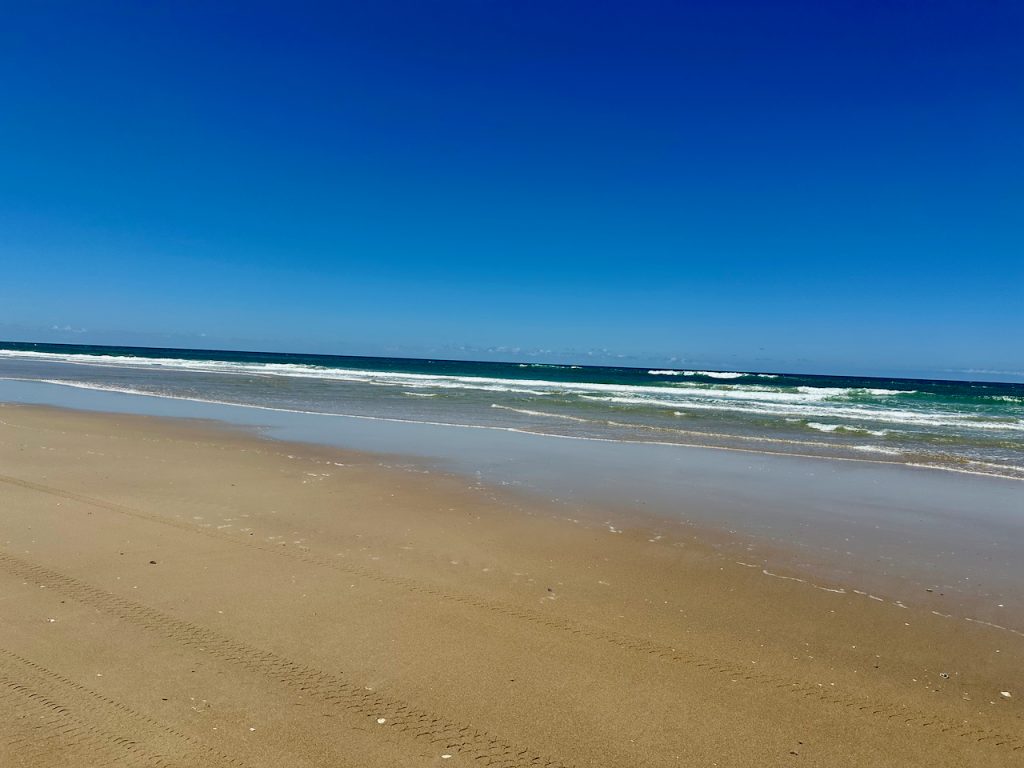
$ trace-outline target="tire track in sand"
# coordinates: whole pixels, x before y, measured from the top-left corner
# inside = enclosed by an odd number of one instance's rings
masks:
[[[234,768],[245,768],[245,763],[222,752],[155,719],[10,650],[0,647],[0,677],[20,683],[53,700],[62,701],[62,707],[70,713],[86,712],[88,720],[104,730],[112,733],[124,728],[117,721],[127,721],[133,734],[160,732],[182,746],[175,754],[185,755],[176,759],[164,758],[164,765],[183,765],[216,768],[223,766]]]
[[[440,750],[464,755],[477,761],[476,765],[498,768],[568,768],[564,764],[532,752],[479,729],[453,722],[441,716],[343,680],[341,673],[329,673],[227,637],[196,624],[176,618],[68,576],[0,551],[0,568],[15,576],[59,592],[73,599],[187,647],[277,681],[295,692],[347,710],[407,736],[435,745]]]
[[[4,713],[3,727],[0,731],[0,755],[5,766],[43,767],[57,765],[118,766],[156,768],[171,768],[175,765],[166,758],[149,752],[136,741],[101,728],[76,716],[63,704],[0,671],[0,713]]]
[[[684,665],[749,683],[769,687],[843,707],[853,712],[888,722],[924,728],[929,733],[963,738],[1014,751],[1024,751],[1024,739],[1019,735],[1012,735],[937,716],[904,705],[876,702],[817,684],[791,680],[772,673],[757,671],[735,662],[692,652],[598,627],[584,625],[536,611],[463,594],[454,594],[429,584],[315,554],[307,548],[287,548],[243,539],[234,534],[204,527],[101,499],[0,474],[0,482],[56,496],[131,517],[152,522],[343,573],[420,594],[442,601],[451,602],[537,625],[558,632],[569,633],[579,638],[612,645],[630,652]]]

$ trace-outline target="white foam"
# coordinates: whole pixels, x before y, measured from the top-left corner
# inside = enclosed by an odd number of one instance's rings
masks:
[[[748,374],[737,372],[721,372],[701,371],[696,374],[718,379],[731,379],[740,378]]]
[[[588,382],[560,382],[547,380],[428,374],[326,367],[288,363],[258,363],[170,358],[50,353],[0,349],[0,357],[36,359],[90,366],[104,366],[215,374],[257,376],[280,376],[412,388],[460,389],[501,392],[531,395],[592,393],[670,395],[677,389],[688,387],[687,391],[698,397],[758,398],[784,400],[818,400],[844,390],[827,390],[808,387],[804,393],[787,392],[767,387],[716,387],[706,384],[682,384],[671,387],[659,386],[609,384]],[[720,378],[736,378],[746,375],[741,373],[721,373]],[[718,372],[683,372],[684,375],[713,374]]]
[[[719,379],[734,379],[746,376],[755,375],[741,372],[711,371],[675,370],[648,370],[649,375],[678,376],[701,376]]]
[[[873,445],[858,445],[849,447],[853,450],[896,456],[904,455],[904,451],[895,448]]]
[[[869,394],[875,396],[895,396],[912,394],[916,394],[917,390],[899,390],[876,388],[847,388],[825,387],[800,386],[795,389],[802,393],[818,395],[824,398],[847,397]]]
[[[808,422],[806,426],[821,431],[830,433],[840,429],[843,425],[835,424],[829,424],[814,422]]]
[[[498,409],[526,415],[572,421],[582,423],[590,423],[599,424],[603,422],[564,414],[556,414],[528,409],[518,408],[492,403],[490,407],[494,409]]]
[[[992,420],[977,419],[971,415],[937,411],[932,412],[861,405],[832,405],[810,394],[802,398],[781,392],[768,397],[760,398],[748,392],[730,393],[716,390],[708,391],[701,399],[694,392],[692,399],[663,399],[673,391],[661,390],[658,398],[644,397],[582,395],[582,399],[602,401],[625,405],[640,405],[688,410],[728,412],[758,415],[804,418],[828,417],[889,424],[930,428],[949,427],[995,431],[1024,432],[1024,419]]]
[[[805,426],[823,432],[830,433],[838,431],[866,434],[877,436],[883,436],[890,434],[891,430],[882,429],[876,430],[849,425],[814,422],[807,422]],[[797,419],[787,419],[787,421],[800,421]]]
[[[613,438],[540,432],[516,427],[434,421],[317,411],[251,404],[147,391],[126,387],[63,380],[31,379],[0,376],[0,380],[38,383],[122,394],[227,406],[237,408],[372,421],[425,425],[449,428],[480,429],[557,439],[620,444],[625,441]],[[899,463],[901,466],[991,478],[997,476],[1006,479],[1024,482],[1024,468],[992,464],[1000,469],[1021,472],[1021,475],[987,472],[940,464],[899,462],[877,459],[828,456],[812,453],[766,451],[754,448],[673,441],[637,440],[628,442],[677,448],[763,454],[819,461],[857,462],[887,464]],[[791,443],[795,445],[816,445],[810,442],[763,438],[745,437],[751,441],[777,443]],[[692,431],[690,434],[706,437],[736,437],[732,435],[718,435]]]
[[[903,390],[800,386],[794,389],[760,385],[696,382],[677,382],[659,385],[631,385],[414,373],[338,368],[288,363],[260,363],[125,356],[71,354],[0,349],[0,357],[42,360],[82,365],[226,375],[315,379],[375,386],[398,387],[408,394],[409,390],[438,391],[483,391],[533,397],[576,397],[615,405],[666,408],[674,412],[713,411],[752,415],[796,418],[831,424],[837,420],[853,422],[847,428],[879,434],[879,425],[969,429],[997,432],[1024,433],[1024,419],[987,419],[952,410],[901,408],[892,407],[890,398],[909,393]],[[685,376],[706,375],[719,378],[738,378],[749,374],[734,372],[652,370],[651,373]],[[861,398],[865,395],[884,397],[887,403],[844,399],[852,396]]]
[[[430,374],[339,368],[289,363],[257,363],[211,360],[188,360],[177,358],[153,358],[129,356],[71,354],[13,350],[0,350],[0,357],[35,359],[92,366],[108,366],[130,368],[156,368],[194,372],[258,376],[279,376],[320,379],[376,385],[418,388],[469,389],[533,395],[595,393],[672,396],[684,388],[692,397],[761,400],[770,402],[823,401],[863,394],[889,396],[913,393],[901,390],[801,386],[794,390],[752,385],[720,385],[692,382],[681,382],[671,386],[620,385],[585,382],[562,382],[542,380]],[[726,380],[749,376],[776,378],[776,374],[750,374],[738,372],[651,370],[650,374],[680,376],[704,376]],[[519,365],[534,368],[566,368],[558,365],[534,363]]]

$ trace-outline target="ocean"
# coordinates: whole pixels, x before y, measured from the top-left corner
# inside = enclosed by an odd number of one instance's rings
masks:
[[[507,430],[589,440],[691,445],[761,453],[777,453],[905,464],[1024,480],[1024,384],[795,374],[779,372],[656,369],[505,362],[483,362],[225,351],[0,342],[0,378],[52,383],[63,386],[286,411]]]

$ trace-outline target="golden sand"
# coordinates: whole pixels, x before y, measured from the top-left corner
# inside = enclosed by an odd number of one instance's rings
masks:
[[[657,537],[643,524],[618,532],[535,500],[378,457],[271,441],[207,424],[6,405],[0,408],[0,767],[17,766],[447,766],[1024,766],[1024,639],[1009,633],[854,593],[825,591],[795,571],[770,578],[725,538],[689,529]]]

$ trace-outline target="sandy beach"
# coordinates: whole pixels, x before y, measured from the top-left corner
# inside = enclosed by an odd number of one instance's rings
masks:
[[[208,423],[8,405],[0,406],[0,765],[6,766],[666,766],[1012,766],[1024,764],[1024,636],[944,614],[934,594],[915,604],[815,579],[798,571],[768,571],[727,533],[693,527],[663,536],[643,521],[618,528],[528,496],[432,471],[410,461],[272,440]]]

